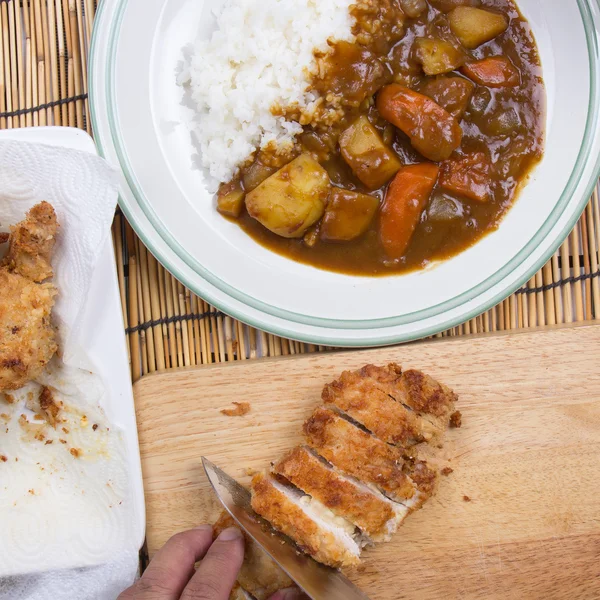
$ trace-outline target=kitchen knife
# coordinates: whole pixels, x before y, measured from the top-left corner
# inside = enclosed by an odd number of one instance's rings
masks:
[[[219,500],[237,523],[282,569],[312,600],[370,600],[355,585],[340,572],[317,562],[308,556],[300,552],[290,539],[275,531],[270,524],[255,513],[251,506],[251,493],[203,456],[202,462],[208,478]]]

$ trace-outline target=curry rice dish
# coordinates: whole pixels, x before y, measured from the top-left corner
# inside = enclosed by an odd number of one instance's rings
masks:
[[[262,245],[291,259],[329,270],[360,275],[392,274],[420,268],[460,252],[497,227],[543,152],[545,92],[538,52],[530,27],[512,0],[339,0],[317,3],[310,0],[265,0],[274,16],[271,21],[260,21],[261,32],[253,31],[252,0],[229,1],[218,23],[219,29],[187,75],[202,114],[214,129],[228,124],[227,140],[219,139],[217,131],[199,133],[205,164],[221,183],[217,197],[217,209]],[[243,31],[254,47],[261,34],[277,51],[240,58],[248,48],[227,54],[224,47]],[[205,64],[222,55],[232,88],[213,89]],[[288,81],[273,54],[284,55],[289,45],[297,46],[295,80]],[[272,104],[262,114],[249,102],[233,117],[241,95],[252,96],[248,81]],[[233,102],[220,123],[215,104]],[[301,32],[296,39],[288,32],[293,21]],[[236,20],[226,13],[236,9],[245,15]],[[205,97],[198,98],[200,82],[205,83]],[[262,72],[270,82],[262,88]],[[291,8],[297,16],[287,16]]]

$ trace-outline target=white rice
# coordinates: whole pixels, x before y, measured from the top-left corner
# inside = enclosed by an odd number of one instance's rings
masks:
[[[194,132],[201,149],[202,163],[219,182],[229,181],[235,174],[239,166],[247,160],[257,148],[263,148],[274,142],[280,149],[291,145],[302,130],[300,124],[272,115],[271,108],[275,106],[286,107],[297,106],[309,113],[317,100],[316,94],[307,91],[310,75],[316,68],[313,51],[328,51],[328,39],[353,41],[351,30],[353,22],[348,9],[357,0],[228,0],[216,14],[218,27],[209,40],[196,40],[178,83],[189,85],[199,114],[194,123]]]

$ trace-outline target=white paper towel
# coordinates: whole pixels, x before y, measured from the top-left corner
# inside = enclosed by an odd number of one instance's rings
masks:
[[[0,465],[0,572],[12,575],[0,580],[0,600],[88,600],[114,600],[120,591],[132,583],[137,571],[137,549],[131,541],[140,538],[133,530],[135,523],[122,433],[108,422],[101,408],[106,388],[99,379],[81,368],[93,369],[84,352],[75,343],[84,305],[99,255],[107,240],[115,209],[118,188],[116,174],[102,159],[90,154],[57,147],[3,140],[0,144],[0,231],[21,220],[32,206],[42,200],[50,202],[56,210],[60,228],[53,265],[59,294],[54,313],[60,332],[60,349],[64,362],[56,357],[38,383],[30,384],[16,394],[17,405],[0,404],[0,454],[8,459]],[[55,430],[34,420],[33,414],[23,406],[38,397],[39,383],[51,385],[65,404],[65,423]],[[83,455],[76,457],[70,452],[81,450]],[[22,415],[30,422],[24,425]],[[64,569],[76,565],[81,568]]]
[[[53,205],[57,213],[60,229],[54,257],[52,262],[55,272],[54,282],[60,290],[53,316],[60,325],[66,328],[63,350],[65,362],[69,363],[75,351],[70,343],[76,336],[79,321],[94,270],[100,253],[109,234],[117,201],[118,189],[117,177],[113,170],[100,158],[92,154],[51,146],[3,140],[0,144],[0,230],[7,231],[9,226],[23,219],[27,210],[40,201],[47,200]]]

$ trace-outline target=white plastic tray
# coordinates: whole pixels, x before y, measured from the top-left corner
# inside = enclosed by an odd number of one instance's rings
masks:
[[[95,366],[97,374],[102,378],[106,389],[105,402],[102,407],[111,423],[122,430],[126,446],[129,476],[133,496],[131,500],[135,508],[134,512],[137,522],[133,530],[140,533],[138,539],[131,541],[136,543],[138,548],[143,544],[145,533],[145,509],[142,476],[135,413],[116,268],[112,242],[110,236],[103,250],[93,277],[78,342]],[[63,127],[38,127],[25,129],[0,131],[0,141],[10,139],[18,141],[59,146],[97,154],[94,142],[86,133],[78,129]],[[43,555],[37,562],[35,570],[40,572],[53,567],[52,563],[44,564]],[[63,567],[79,567],[83,564],[63,565]],[[53,557],[47,557],[50,562]]]

